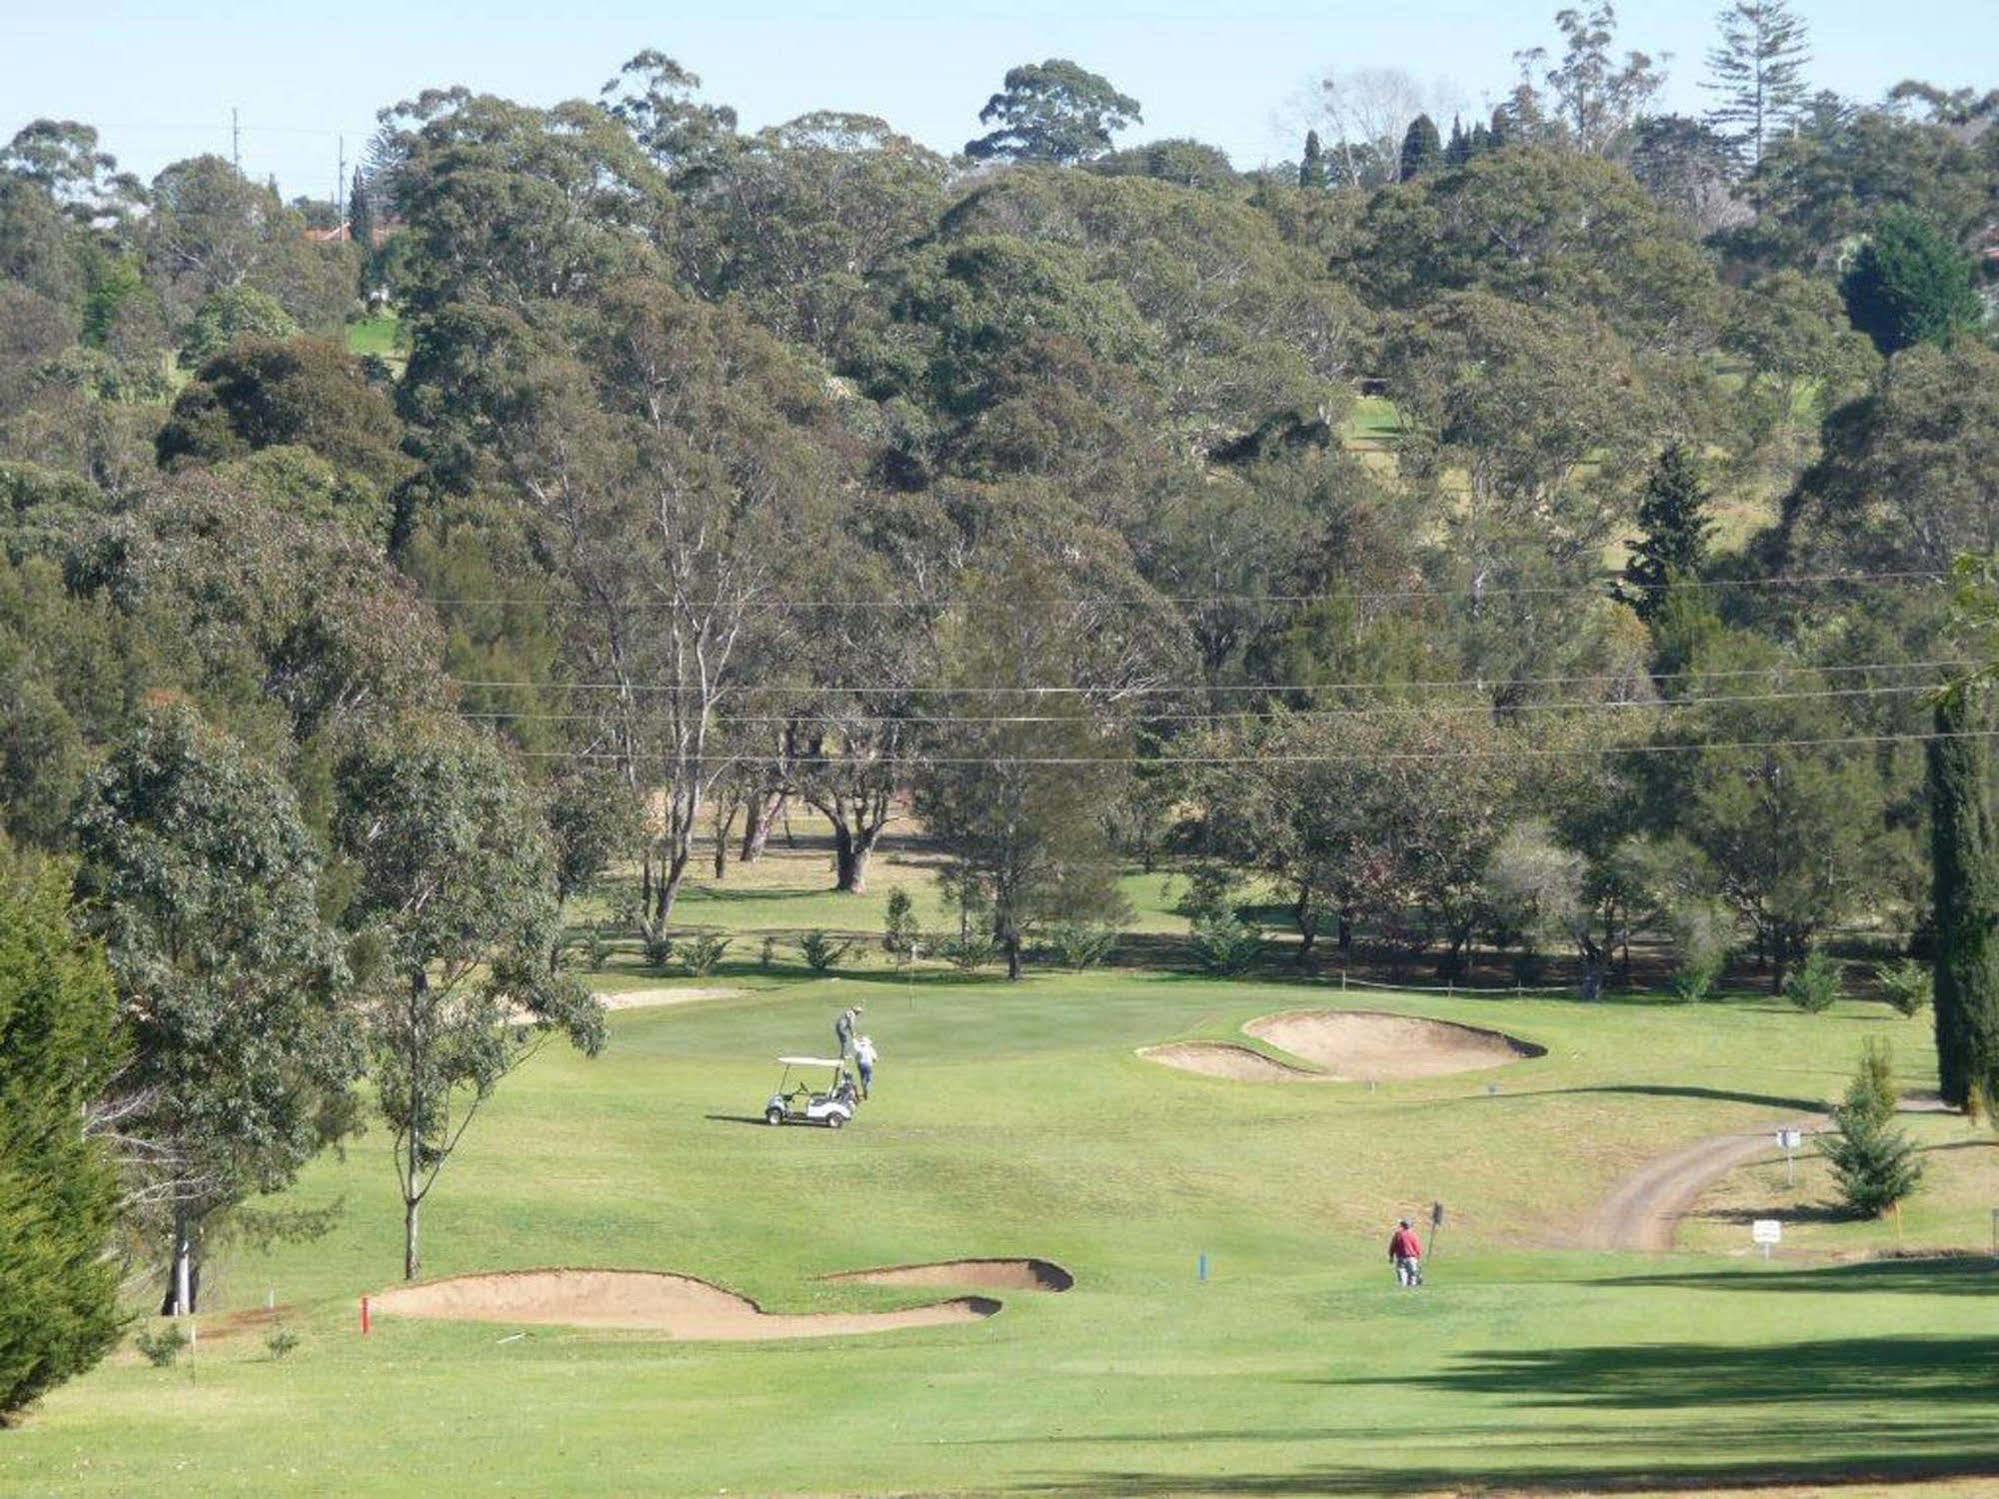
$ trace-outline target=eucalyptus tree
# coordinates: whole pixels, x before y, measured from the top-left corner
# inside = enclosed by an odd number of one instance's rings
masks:
[[[1140,102],[1119,92],[1107,79],[1068,60],[1052,58],[1040,64],[1025,64],[1008,70],[1000,92],[992,95],[979,114],[981,123],[997,126],[990,133],[966,143],[965,154],[976,161],[994,159],[1065,164],[1098,156],[1110,149],[1114,135],[1142,119]]]

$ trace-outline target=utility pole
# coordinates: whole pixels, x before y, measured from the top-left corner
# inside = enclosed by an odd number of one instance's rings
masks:
[[[335,192],[333,203],[334,214],[337,225],[345,222],[347,209],[346,170],[344,151],[344,134],[338,136],[338,161]]]
[[[232,163],[239,175],[241,171],[240,150],[240,128],[237,108],[232,106],[231,117]]]

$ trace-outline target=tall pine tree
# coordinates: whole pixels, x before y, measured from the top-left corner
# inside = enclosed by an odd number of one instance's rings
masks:
[[[1461,118],[1454,115],[1451,133],[1444,152],[1444,164],[1449,167],[1460,167],[1470,160],[1473,153],[1472,138],[1464,129]]]
[[[1304,143],[1303,156],[1299,172],[1299,187],[1309,189],[1324,189],[1329,181],[1321,142],[1317,130],[1309,130]]]
[[[1993,829],[1985,793],[1985,740],[1975,737],[1970,687],[1948,691],[1935,706],[1935,737],[1926,745],[1936,933],[1934,1013],[1940,1092],[1945,1103],[1961,1108],[1989,1104],[1999,1083],[1999,873],[1994,867]]]
[[[1411,181],[1436,169],[1442,163],[1443,151],[1442,140],[1435,124],[1427,114],[1419,114],[1409,125],[1401,147],[1399,181]]]
[[[1745,166],[1753,171],[1761,162],[1769,141],[1795,122],[1808,92],[1802,69],[1810,59],[1806,22],[1792,13],[1788,0],[1735,0],[1718,17],[1722,40],[1707,54],[1711,78],[1702,85],[1720,99],[1707,116],[1709,123],[1733,143]]]
[[[1713,526],[1706,513],[1709,496],[1692,455],[1682,443],[1673,443],[1663,451],[1648,479],[1637,518],[1643,534],[1634,542],[1624,573],[1621,594],[1639,616],[1650,625],[1666,609],[1668,589],[1672,583],[1697,577],[1707,561],[1707,549]]]

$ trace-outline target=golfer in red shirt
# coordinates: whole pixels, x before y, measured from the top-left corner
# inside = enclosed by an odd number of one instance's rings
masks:
[[[1422,1282],[1422,1247],[1409,1219],[1402,1219],[1391,1237],[1388,1252],[1399,1285],[1406,1288],[1420,1286]]]

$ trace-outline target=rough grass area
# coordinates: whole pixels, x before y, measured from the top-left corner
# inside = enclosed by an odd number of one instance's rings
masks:
[[[815,1279],[854,1267],[1006,1255],[1047,1257],[1077,1276],[1066,1296],[1011,1295],[987,1322],[816,1342],[696,1344],[644,1333],[387,1320],[361,1339],[356,1298],[396,1281],[401,1221],[380,1130],[313,1167],[286,1202],[345,1209],[320,1241],[223,1251],[208,1282],[212,1318],[276,1298],[304,1342],[281,1362],[253,1335],[212,1340],[168,1371],[123,1353],[0,1437],[0,1492],[124,1495],[158,1485],[204,1494],[439,1492],[555,1494],[908,1492],[1432,1494],[1480,1486],[1730,1484],[1790,1475],[1806,1493],[1836,1478],[1993,1473],[1999,1339],[1984,1312],[1999,1283],[1979,1262],[1840,1263],[1800,1251],[1772,1264],[1718,1253],[1624,1258],[1565,1248],[1588,1207],[1639,1161],[1708,1133],[1766,1127],[1839,1093],[1865,1035],[1893,1034],[1908,1087],[1929,1085],[1919,1025],[1854,1002],[1815,1017],[1760,998],[1701,1005],[1367,995],[1366,1005],[1502,1029],[1549,1049],[1504,1071],[1391,1084],[1264,1088],[1177,1074],[1134,1054],[1152,1042],[1236,1038],[1249,1017],[1339,1000],[1336,985],[1209,981],[1163,974],[1041,975],[1023,984],[869,973],[815,980],[728,962],[713,980],[742,996],[615,1015],[603,1057],[546,1051],[495,1095],[425,1209],[429,1273],[563,1266],[682,1271],[740,1290],[771,1312],[853,1312],[914,1305],[936,1292]],[[754,1123],[784,1052],[830,1046],[834,1011],[858,999],[882,1056],[874,1100],[840,1133]],[[1449,1213],[1423,1292],[1397,1292],[1383,1260],[1387,1224],[1438,1199]],[[1956,1241],[1962,1224],[1910,1212],[1907,1240]],[[1977,1196],[1947,1176],[1982,1151],[1941,1151],[1936,1191]]]

